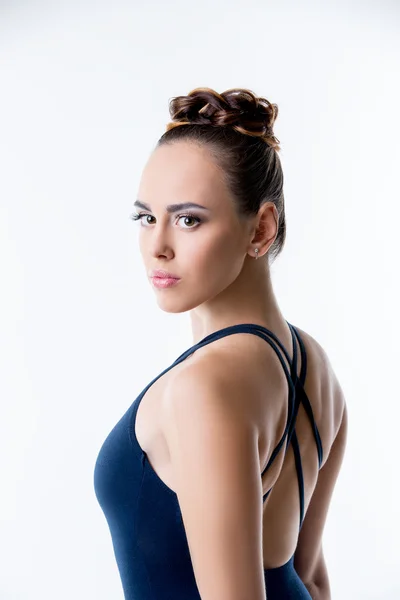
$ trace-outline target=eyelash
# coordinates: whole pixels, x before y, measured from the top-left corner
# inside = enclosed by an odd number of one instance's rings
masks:
[[[135,221],[141,221],[143,217],[150,216],[152,216],[147,213],[132,213],[130,216],[131,219]],[[179,220],[180,218],[187,217],[195,220],[198,224],[201,223],[201,219],[191,213],[186,213],[184,214],[178,215],[177,219]],[[198,226],[197,225],[190,227],[184,227],[184,229],[194,229]],[[143,227],[147,227],[147,225],[142,225]]]

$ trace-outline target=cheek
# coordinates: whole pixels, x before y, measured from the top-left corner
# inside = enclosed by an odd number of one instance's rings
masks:
[[[231,240],[225,236],[219,235],[218,236],[214,235],[209,237],[210,238],[198,236],[187,236],[192,237],[182,249],[182,251],[185,257],[185,261],[200,268],[209,270],[211,265],[217,266],[215,264],[222,261],[224,262],[231,252]]]
[[[218,237],[203,243],[192,243],[185,253],[185,271],[189,274],[195,276],[198,281],[208,288],[220,287],[224,287],[232,282],[239,273],[243,263],[243,256],[240,254],[237,240],[233,239],[232,237],[219,235]]]

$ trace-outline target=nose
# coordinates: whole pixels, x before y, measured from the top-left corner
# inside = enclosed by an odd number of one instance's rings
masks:
[[[167,226],[163,226],[160,224],[154,226],[151,231],[149,236],[150,240],[149,243],[149,247],[151,255],[155,257],[164,256],[169,257],[173,254],[172,247],[172,235],[170,231],[168,231]]]

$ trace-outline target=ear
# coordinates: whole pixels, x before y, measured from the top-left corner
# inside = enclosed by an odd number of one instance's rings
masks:
[[[254,234],[250,244],[255,245],[259,248],[259,256],[265,255],[274,242],[278,233],[279,221],[279,217],[278,212],[274,203],[270,201],[263,204],[259,209],[256,222],[254,226]]]

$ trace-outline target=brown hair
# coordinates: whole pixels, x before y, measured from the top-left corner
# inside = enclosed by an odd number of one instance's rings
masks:
[[[286,233],[283,186],[283,174],[279,155],[280,143],[273,133],[273,126],[278,114],[278,106],[261,97],[257,97],[251,90],[240,88],[230,89],[220,94],[209,88],[196,88],[186,96],[176,96],[169,101],[169,110],[172,121],[166,125],[166,131],[158,141],[157,146],[181,140],[188,140],[208,147],[217,163],[224,173],[228,187],[232,193],[239,216],[256,215],[261,205],[268,201],[273,202],[277,209],[279,220],[277,236],[268,253],[271,262],[278,256],[284,245]]]

